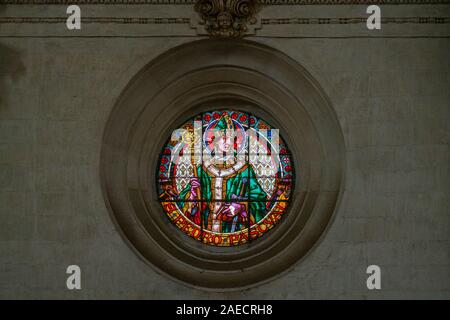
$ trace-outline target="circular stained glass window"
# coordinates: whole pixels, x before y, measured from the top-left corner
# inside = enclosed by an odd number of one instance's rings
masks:
[[[234,110],[219,110],[200,114],[184,123],[179,129],[175,130],[162,151],[157,172],[158,196],[165,213],[175,226],[191,237],[208,245],[221,246],[234,246],[244,244],[263,236],[278,223],[287,209],[292,192],[295,175],[291,153],[279,133],[278,129],[271,126],[265,121],[251,114]]]

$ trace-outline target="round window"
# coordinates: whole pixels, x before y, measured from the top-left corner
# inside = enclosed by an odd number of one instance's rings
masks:
[[[345,145],[339,122],[326,94],[310,74],[294,60],[275,49],[250,41],[217,41],[208,39],[184,44],[165,53],[152,61],[131,80],[113,108],[105,128],[100,165],[103,195],[112,218],[125,240],[137,254],[163,274],[194,287],[221,291],[248,288],[282,275],[316,245],[326,229],[339,203],[344,189]]]
[[[250,242],[264,235],[276,225],[286,211],[291,195],[295,176],[292,158],[288,148],[279,134],[278,129],[271,126],[265,121],[251,114],[234,110],[218,110],[200,114],[190,119],[174,132],[162,150],[157,171],[158,197],[165,213],[169,218],[182,232],[203,243],[216,246],[235,246]]]

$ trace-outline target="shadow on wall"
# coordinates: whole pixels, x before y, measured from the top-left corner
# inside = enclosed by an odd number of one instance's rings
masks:
[[[11,47],[4,44],[3,41],[0,41],[0,109],[8,108],[8,95],[7,88],[10,82],[14,82],[18,80],[25,73],[25,69],[24,65],[21,60],[19,51]],[[0,13],[5,10],[5,7],[0,7]],[[1,29],[1,23],[0,25],[0,31]]]

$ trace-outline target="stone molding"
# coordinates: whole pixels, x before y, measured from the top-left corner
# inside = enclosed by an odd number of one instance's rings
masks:
[[[269,47],[243,40],[210,40],[192,42],[172,49],[152,61],[131,80],[120,96],[105,127],[100,165],[103,194],[113,220],[125,240],[136,253],[151,266],[171,278],[194,287],[222,291],[251,287],[279,276],[290,269],[314,247],[329,224],[339,202],[343,188],[344,154],[343,135],[334,111],[319,84],[296,62],[284,54]],[[295,192],[286,215],[269,234],[246,245],[231,248],[207,246],[183,234],[169,220],[163,212],[157,197],[156,184],[156,170],[159,154],[171,132],[191,116],[219,105],[223,107],[229,106],[250,112],[265,119],[277,127],[292,151],[295,165],[299,173],[296,180]]]
[[[363,17],[353,17],[333,18],[319,17],[317,18],[266,18],[258,19],[253,28],[246,31],[246,35],[251,34],[255,34],[255,30],[259,29],[264,25],[293,25],[297,24],[304,25],[320,25],[335,24],[339,25],[358,24],[366,24],[367,18]],[[197,29],[197,23],[190,18],[186,17],[179,17],[167,18],[157,17],[153,18],[143,17],[82,17],[82,23],[93,24],[149,24],[154,24],[158,25],[165,24],[182,24],[191,25],[192,28]],[[0,17],[0,24],[65,24],[68,17]],[[387,17],[382,19],[382,23],[401,24],[407,23],[416,24],[450,24],[450,17]],[[207,32],[199,30],[197,34],[202,35],[207,34]]]

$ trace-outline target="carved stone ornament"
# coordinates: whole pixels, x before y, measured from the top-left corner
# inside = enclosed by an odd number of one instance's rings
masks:
[[[201,19],[200,24],[204,26],[205,31],[212,37],[219,38],[239,38],[249,33],[249,29],[254,29],[258,21],[256,14],[261,8],[260,0],[198,0],[195,5],[195,11],[199,14]]]

